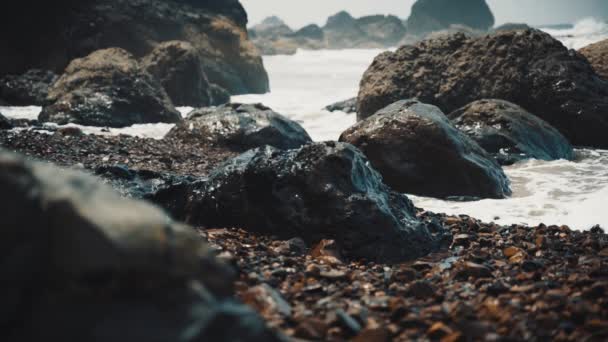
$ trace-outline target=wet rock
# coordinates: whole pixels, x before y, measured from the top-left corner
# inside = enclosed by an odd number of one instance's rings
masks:
[[[492,277],[492,270],[486,266],[479,264],[471,262],[462,262],[457,265],[455,272],[455,277],[459,279],[467,279],[471,277],[474,278],[488,278]]]
[[[13,125],[10,120],[9,120],[4,116],[0,112],[0,129],[9,129],[13,128]]]
[[[160,44],[148,55],[143,58],[141,62],[142,68],[157,79],[161,84],[171,99],[175,106],[183,106],[200,107],[214,105],[218,105],[229,102],[229,95],[225,95],[219,90],[211,90],[212,86],[202,68],[200,62],[200,57],[197,50],[189,42],[181,41],[168,41]]]
[[[508,180],[499,165],[476,143],[463,133],[457,130],[443,113],[435,106],[424,104],[414,100],[403,100],[395,103],[379,111],[374,115],[354,125],[341,135],[340,140],[357,146],[370,160],[374,168],[381,173],[387,185],[400,192],[436,197],[465,196],[488,198],[503,198],[511,194]]]
[[[297,123],[283,116],[260,104],[244,104],[233,103],[222,106],[198,109],[190,113],[187,118],[176,126],[167,134],[166,138],[176,138],[184,140],[197,140],[216,145],[228,146],[243,150],[268,145],[283,149],[297,148],[313,141],[304,129]]]
[[[291,316],[292,310],[291,306],[285,300],[279,292],[266,284],[261,284],[261,285],[253,287],[248,290],[241,296],[244,303],[256,309],[256,311],[265,316],[276,314],[282,315],[287,317]]]
[[[321,260],[329,264],[341,264],[342,256],[338,245],[335,240],[321,240],[316,246],[312,248],[310,254],[314,259]]]
[[[447,115],[457,128],[464,132],[489,153],[494,155],[499,163],[506,164],[525,159],[555,160],[560,159],[572,160],[574,156],[573,148],[563,135],[548,123],[515,104],[506,101],[493,99],[476,101]]]
[[[63,124],[72,123],[91,126],[99,126],[122,127],[140,123],[177,122],[181,119],[180,113],[176,111],[162,86],[149,74],[141,70],[138,63],[133,56],[124,50],[116,48],[97,51],[86,57],[72,61],[64,73],[49,91],[48,105],[44,107],[39,117],[39,121]]]
[[[45,104],[49,89],[58,78],[56,74],[47,70],[32,69],[21,75],[8,75],[0,79],[0,99],[3,99],[4,105],[19,106],[27,106],[32,105],[41,106]]]
[[[407,20],[407,31],[411,34],[423,35],[435,31],[446,29],[453,25],[463,25],[476,29],[485,31],[491,28],[494,24],[494,17],[490,9],[485,0],[467,0],[456,2],[448,0],[418,0],[412,7],[410,16]]]
[[[597,75],[585,58],[573,51],[569,51],[560,42],[544,32],[531,30],[501,32],[477,38],[468,38],[461,33],[422,42],[412,46],[404,46],[394,52],[386,52],[378,56],[363,76],[358,99],[358,118],[363,119],[395,101],[408,98],[416,98],[423,102],[435,105],[448,113],[477,100],[492,98],[502,99],[517,104],[546,121],[558,130],[575,146],[608,147],[608,141],[604,133],[608,128],[608,82]]]
[[[332,112],[337,111],[341,111],[345,113],[356,113],[357,109],[357,97],[349,99],[332,104],[325,107],[326,110]]]
[[[185,192],[177,191],[175,196],[187,199],[187,203],[181,212],[174,212],[175,216],[183,219],[187,222],[211,227],[226,226],[239,226],[255,232],[270,234],[286,238],[297,236],[312,244],[323,239],[334,239],[345,252],[347,257],[389,261],[403,260],[426,254],[435,247],[435,240],[420,221],[415,218],[413,205],[405,196],[392,192],[382,182],[380,175],[369,167],[367,159],[355,148],[349,144],[329,142],[307,145],[297,150],[282,151],[269,147],[252,150],[227,162],[212,173],[208,180],[194,183]]]
[[[579,50],[579,53],[586,57],[591,64],[594,69],[597,73],[599,75],[605,79],[608,79],[608,40],[604,40],[599,42],[586,46]]]
[[[91,177],[75,171],[62,170],[47,164],[28,161],[14,154],[0,151],[0,195],[3,236],[0,255],[3,306],[0,312],[0,325],[5,327],[2,335],[4,341],[28,341],[44,339],[113,341],[120,340],[178,340],[183,338],[213,340],[279,340],[252,311],[232,299],[233,270],[215,258],[214,254],[193,229],[175,223],[160,210],[143,202],[124,199]]]

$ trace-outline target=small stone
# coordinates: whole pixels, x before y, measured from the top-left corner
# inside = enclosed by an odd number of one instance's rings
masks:
[[[441,322],[436,322],[428,329],[427,334],[431,339],[440,339],[444,337],[453,333],[452,329]]]
[[[413,283],[412,283],[409,288],[408,290],[408,294],[415,297],[419,299],[422,299],[431,297],[435,294],[435,290],[431,284],[429,282],[425,281],[417,281]]]
[[[387,329],[382,327],[376,328],[367,328],[361,331],[352,341],[355,342],[387,342],[391,340],[391,334]]]
[[[489,268],[483,265],[471,262],[465,262],[458,265],[456,273],[456,277],[461,279],[465,279],[470,277],[477,278],[487,278],[492,277],[492,270]]]
[[[342,326],[348,330],[352,335],[354,335],[358,334],[361,330],[362,329],[360,324],[353,318],[341,309],[340,309],[336,311],[336,315],[338,319]]]
[[[523,252],[520,248],[511,246],[512,247],[508,247],[503,250],[503,253],[506,258],[510,258],[518,254],[524,253]]]
[[[287,317],[291,316],[292,309],[290,305],[283,297],[280,293],[268,285],[266,284],[261,284],[250,289],[243,294],[242,297],[243,302],[249,305],[265,316],[275,313],[277,313]]]
[[[323,340],[327,332],[328,328],[327,324],[319,319],[313,318],[307,318],[300,322],[296,328],[294,334],[295,337],[304,339],[313,340]]]

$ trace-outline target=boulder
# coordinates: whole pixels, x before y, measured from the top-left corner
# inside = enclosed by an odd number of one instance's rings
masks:
[[[186,141],[194,139],[216,145],[227,146],[242,151],[253,148],[268,145],[281,149],[289,149],[298,148],[312,141],[308,134],[297,122],[290,120],[266,107],[260,104],[244,104],[232,103],[223,106],[198,109],[190,113],[186,119],[177,125],[167,134],[166,138],[178,138]]]
[[[13,128],[13,126],[11,122],[4,116],[0,112],[0,129],[9,129]]]
[[[366,40],[378,42],[384,47],[391,47],[396,45],[402,40],[406,33],[406,29],[401,19],[392,15],[372,15],[370,16],[365,16],[357,19],[357,24],[365,34]]]
[[[476,101],[447,115],[458,128],[474,140],[489,153],[493,154],[501,164],[510,164],[516,161],[530,158],[550,161],[560,159],[572,160],[574,156],[573,148],[567,140],[560,132],[543,120],[531,114],[519,106],[503,100],[490,99]]]
[[[173,206],[176,210],[173,214],[187,222],[208,227],[240,227],[255,232],[277,236],[285,239],[300,237],[310,245],[325,239],[335,240],[346,257],[387,262],[397,262],[425,255],[436,248],[436,239],[416,217],[414,207],[406,196],[393,192],[383,183],[380,175],[370,167],[364,155],[352,145],[334,142],[308,144],[300,149],[282,151],[269,147],[251,150],[227,162],[212,173],[207,180],[196,182],[187,187],[179,187],[161,192],[164,204],[171,207],[171,197],[177,201],[186,200],[186,206]]]
[[[31,106],[29,105],[41,106],[45,104],[49,89],[57,79],[58,76],[51,71],[45,70],[32,69],[21,75],[8,75],[0,79],[0,97],[6,105],[19,106]]]
[[[208,80],[200,64],[200,58],[197,51],[191,43],[183,41],[168,41],[160,44],[148,55],[142,59],[141,64],[142,68],[157,79],[161,84],[171,99],[175,106],[186,106],[197,107],[224,104],[229,101],[229,97],[215,91],[211,89],[211,85]]]
[[[347,11],[342,11],[329,17],[326,24],[323,28],[326,45],[334,49],[339,49],[352,48],[358,46],[360,41],[365,37],[365,33],[358,24],[356,19],[352,17]]]
[[[524,30],[531,29],[531,28],[528,24],[522,23],[506,23],[494,28],[493,31],[501,31],[520,30]]]
[[[608,40],[604,40],[597,43],[589,45],[579,50],[580,53],[587,58],[596,72],[605,79],[608,79]]]
[[[277,37],[287,36],[293,33],[293,31],[284,21],[274,15],[265,19],[260,23],[252,27],[250,30],[256,37],[260,37],[274,39],[279,38]]]
[[[247,14],[238,0],[61,0],[50,3],[33,3],[29,1],[13,4],[12,13],[28,13],[28,20],[14,15],[0,21],[0,37],[3,42],[3,52],[0,56],[0,77],[9,74],[22,74],[30,69],[38,68],[61,73],[73,59],[84,57],[97,50],[115,47],[123,48],[139,58],[149,54],[158,44],[173,40],[188,41],[195,47],[205,72],[210,82],[228,90],[231,94],[264,93],[269,90],[268,77],[261,58],[254,46],[248,39],[246,28]]]
[[[463,133],[456,129],[439,108],[413,100],[403,100],[390,105],[364,120],[359,122],[344,132],[340,137],[340,141],[351,143],[362,151],[369,159],[375,169],[379,171],[387,185],[399,192],[441,198],[455,197],[504,198],[510,195],[509,181],[496,161],[475,142]]]
[[[221,340],[238,341],[279,340],[252,311],[232,299],[234,272],[229,266],[217,260],[214,253],[193,229],[173,222],[164,212],[146,203],[122,198],[92,177],[78,172],[60,169],[45,163],[34,162],[0,150],[0,213],[2,217],[0,251],[0,279],[3,285],[0,324],[3,328],[3,341],[32,341],[48,339],[60,341],[112,341],[129,340],[168,341]]]
[[[550,35],[538,30],[522,30],[501,32],[477,38],[469,38],[462,34],[456,34],[422,42],[412,46],[404,46],[393,52],[385,52],[377,57],[365,73],[361,81],[358,102],[358,118],[363,119],[373,114],[378,110],[398,100],[416,98],[423,102],[435,105],[448,113],[477,100],[495,98],[506,100],[519,105],[543,119],[556,128],[574,145],[602,148],[608,148],[608,138],[605,133],[608,129],[608,82],[597,75],[587,60],[574,51],[570,51]]]
[[[467,26],[474,29],[488,31],[494,24],[494,17],[490,9],[485,0],[463,0],[459,1],[445,0],[417,0],[412,7],[410,16],[407,21],[407,31],[411,34],[422,35],[448,28],[454,24]]]
[[[356,113],[357,109],[356,107],[357,105],[357,97],[349,99],[332,104],[325,107],[326,110],[332,112],[337,111],[341,111],[347,113]]]
[[[48,105],[44,107],[39,117],[39,121],[63,124],[72,123],[91,126],[123,127],[141,123],[176,122],[180,120],[181,116],[173,106],[171,101],[162,87],[151,75],[141,69],[134,57],[126,51],[118,48],[112,48],[97,51],[84,58],[74,60],[68,67],[65,72],[49,91]]]

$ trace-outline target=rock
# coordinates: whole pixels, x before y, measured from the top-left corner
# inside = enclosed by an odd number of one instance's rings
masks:
[[[238,150],[243,150],[268,145],[283,149],[297,148],[312,141],[304,129],[297,123],[284,117],[261,104],[244,104],[232,103],[223,106],[198,109],[190,113],[187,118],[176,126],[167,134],[167,138],[178,138],[184,140],[196,139],[214,144],[233,147]]]
[[[44,107],[39,117],[39,121],[63,124],[72,123],[91,126],[123,127],[141,123],[176,122],[181,119],[181,115],[175,109],[163,88],[152,76],[141,69],[137,61],[127,51],[117,48],[96,51],[87,57],[72,61],[64,73],[49,91],[48,105]]]
[[[455,272],[454,276],[458,279],[467,279],[471,277],[474,278],[492,278],[492,270],[487,266],[471,262],[462,262],[456,266]]]
[[[521,30],[525,30],[530,29],[532,28],[528,25],[524,23],[506,23],[494,28],[493,31],[497,32],[500,31]]]
[[[214,105],[219,105],[229,101],[229,96],[223,95],[219,89],[212,90],[206,75],[203,70],[200,63],[200,58],[197,51],[191,43],[183,41],[168,41],[160,44],[148,55],[141,60],[141,65],[144,70],[156,78],[161,84],[171,99],[175,106],[183,106],[200,107]]]
[[[255,36],[256,38],[261,37],[266,38],[275,39],[282,36],[287,36],[293,33],[293,31],[284,21],[279,18],[275,16],[270,17],[266,18],[260,23],[252,27],[250,30]]]
[[[410,16],[407,20],[407,31],[412,34],[423,35],[435,31],[446,29],[455,24],[464,25],[475,29],[487,31],[494,25],[494,17],[490,9],[485,0],[464,0],[456,2],[448,0],[417,0],[412,7]]]
[[[452,120],[456,127],[468,135],[489,153],[494,155],[500,164],[510,164],[516,161],[530,158],[550,161],[560,159],[572,160],[574,156],[573,148],[564,136],[548,123],[515,104],[502,100],[490,99],[476,101],[449,114],[448,117]]]
[[[159,341],[170,340],[258,340],[279,340],[251,310],[233,300],[232,284],[234,273],[231,268],[216,259],[213,252],[193,229],[173,222],[160,210],[143,202],[124,199],[91,177],[75,171],[62,170],[45,163],[32,162],[10,153],[0,151],[0,173],[2,232],[0,259],[2,284],[0,324],[6,328],[2,335],[4,341],[33,341],[49,338],[55,340],[91,340],[100,341],[137,340]]]
[[[597,73],[599,75],[605,79],[608,79],[608,40],[605,40],[589,45],[579,50],[579,53],[586,57],[591,64],[594,69]]]
[[[422,42],[413,46],[404,46],[394,52],[386,52],[378,56],[363,76],[358,99],[358,118],[363,119],[395,101],[410,98],[417,98],[423,102],[435,105],[448,113],[477,100],[492,98],[502,99],[517,104],[543,119],[556,128],[574,145],[601,148],[608,148],[608,139],[605,134],[608,129],[608,82],[597,75],[587,61],[574,51],[570,51],[550,35],[538,30],[500,32],[478,38],[468,38],[464,35],[458,34]]]
[[[5,105],[20,106],[26,106],[33,105],[40,106],[44,105],[48,94],[49,88],[57,79],[57,75],[50,71],[44,70],[32,69],[21,75],[8,75],[0,79],[0,98],[4,101]]]
[[[0,112],[0,129],[9,129],[13,128],[13,126],[11,122],[4,116]]]
[[[324,37],[324,33],[322,29],[318,25],[314,24],[310,24],[308,25],[303,27],[292,34],[291,35],[292,37],[297,38],[305,38],[315,40],[322,40]]]
[[[374,168],[380,172],[386,184],[399,192],[443,198],[454,196],[468,196],[486,198],[503,198],[510,195],[509,182],[499,165],[476,143],[463,133],[457,130],[439,108],[412,100],[403,100],[395,103],[379,111],[374,115],[353,125],[341,135],[340,141],[351,143],[360,149],[370,160]]]
[[[349,99],[332,104],[325,107],[326,110],[332,112],[337,111],[341,111],[345,113],[356,113],[357,109],[356,107],[357,105],[357,97]]]
[[[392,15],[373,15],[369,16],[365,16],[357,19],[357,24],[365,34],[367,40],[371,42],[375,41],[379,43],[384,47],[392,47],[399,43],[406,33],[406,29],[401,19]]]
[[[332,142],[310,144],[296,150],[281,151],[270,147],[252,150],[227,162],[212,173],[206,181],[195,182],[185,191],[178,189],[174,192],[174,198],[187,200],[187,204],[180,210],[172,212],[175,216],[189,223],[211,227],[241,227],[250,231],[278,236],[282,238],[300,237],[311,245],[323,239],[333,239],[339,244],[346,257],[372,260],[399,261],[426,254],[437,246],[436,240],[415,216],[414,207],[407,197],[390,191],[382,182],[381,176],[369,166],[367,160],[360,151],[348,144]],[[162,205],[162,201],[154,201]]]
[[[210,82],[228,90],[231,94],[264,93],[269,90],[268,77],[261,58],[253,45],[248,39],[246,28],[247,14],[238,0],[201,1],[197,0],[61,0],[46,4],[32,4],[28,2],[17,4],[12,8],[16,13],[28,13],[28,21],[16,15],[0,21],[0,37],[3,42],[3,52],[0,58],[0,77],[9,74],[21,74],[33,68],[50,70],[60,74],[73,59],[84,57],[97,50],[116,47],[125,49],[139,59],[148,54],[161,42],[177,40],[190,42],[198,52],[201,64]]]

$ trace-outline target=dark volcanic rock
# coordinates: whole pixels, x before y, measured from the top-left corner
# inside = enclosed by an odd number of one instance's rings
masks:
[[[0,112],[0,129],[11,129],[13,126],[11,122],[4,116]]]
[[[476,101],[447,115],[458,128],[469,136],[488,152],[494,155],[500,163],[505,164],[528,158],[547,160],[566,159],[570,160],[574,158],[573,148],[564,136],[548,123],[528,112],[524,109],[512,103],[501,100],[492,99]]]
[[[603,78],[608,79],[608,40],[604,40],[597,43],[589,45],[579,50],[580,53],[587,58],[597,73]]]
[[[7,105],[20,106],[36,105],[41,106],[45,104],[49,89],[57,79],[57,75],[50,71],[33,69],[22,75],[8,75],[0,80],[0,97]]]
[[[3,341],[33,341],[47,339],[62,341],[90,340],[99,341],[137,340],[158,341],[184,340],[221,340],[240,341],[279,340],[252,311],[232,299],[234,274],[231,268],[216,259],[213,252],[193,229],[174,223],[160,210],[146,203],[124,199],[91,177],[74,171],[62,170],[44,163],[31,162],[7,152],[0,152],[0,212],[2,219],[0,259],[2,284],[0,320]]]
[[[48,104],[40,114],[39,120],[45,122],[55,122],[61,124],[73,123],[94,126],[123,127],[138,123],[177,122],[181,119],[180,113],[176,111],[162,86],[149,74],[142,70],[133,56],[124,50],[116,48],[97,51],[84,58],[75,60],[69,65],[64,74],[49,91]]]
[[[253,45],[248,39],[246,30],[247,16],[241,4],[236,0],[172,0],[59,0],[52,3],[32,3],[27,1],[14,4],[7,13],[28,13],[28,19],[12,14],[0,22],[0,36],[3,42],[3,52],[0,56],[0,77],[9,74],[21,74],[32,68],[47,69],[59,73],[74,59],[83,57],[97,50],[115,47],[123,48],[139,58],[148,54],[160,43],[174,40],[189,41],[197,51],[202,65],[210,81],[226,89],[233,94],[252,93],[263,93],[269,90],[268,78],[261,58]]]
[[[190,113],[187,118],[176,126],[167,134],[166,138],[176,138],[187,141],[192,139],[217,145],[233,147],[238,150],[242,150],[269,145],[281,149],[287,149],[298,148],[312,141],[308,134],[297,122],[290,120],[266,107],[260,104],[244,104],[232,103],[223,106],[198,109]]]
[[[357,109],[357,97],[353,98],[342,101],[326,106],[325,109],[331,112],[337,111],[341,111],[347,113],[356,113]]]
[[[597,75],[589,64],[581,55],[567,49],[550,35],[537,30],[499,32],[479,38],[467,38],[463,33],[421,42],[413,46],[404,46],[394,52],[386,52],[378,56],[363,76],[358,99],[358,118],[364,119],[384,107],[400,99],[417,98],[423,102],[435,105],[449,113],[476,100],[491,98],[503,99],[518,104],[553,125],[575,145],[608,148],[608,138],[605,133],[608,129],[608,82]]]
[[[229,101],[229,96],[222,95],[218,96],[212,91],[211,86],[204,72],[200,63],[200,58],[197,51],[192,44],[182,41],[169,41],[158,45],[151,53],[142,59],[141,64],[142,68],[152,75],[160,82],[171,99],[174,105],[179,106],[187,106],[198,107],[223,104]]]
[[[379,111],[374,115],[354,125],[341,135],[340,140],[352,144],[361,149],[370,160],[374,168],[380,172],[387,185],[400,192],[443,198],[455,196],[464,197],[503,198],[510,195],[509,182],[499,165],[476,143],[454,127],[447,117],[437,107],[410,100],[403,100],[395,103]]]
[[[480,30],[489,30],[494,24],[494,17],[490,9],[485,0],[462,0],[458,1],[446,0],[418,0],[412,7],[411,14],[407,21],[407,29],[408,33],[417,34],[424,34],[448,28],[452,25],[463,25]]]
[[[426,228],[415,216],[414,207],[407,197],[393,192],[383,183],[380,175],[368,166],[368,161],[358,150],[349,144],[330,142],[307,145],[298,150],[280,151],[270,147],[252,150],[226,163],[211,174],[208,180],[195,183],[185,192],[179,187],[172,195],[176,200],[187,199],[187,205],[174,214],[187,222],[212,227],[242,227],[248,230],[287,238],[300,237],[310,244],[326,239],[336,240],[347,256],[354,258],[365,258],[369,260],[399,261],[426,254],[435,247],[434,239]],[[171,197],[164,193],[165,200]]]

